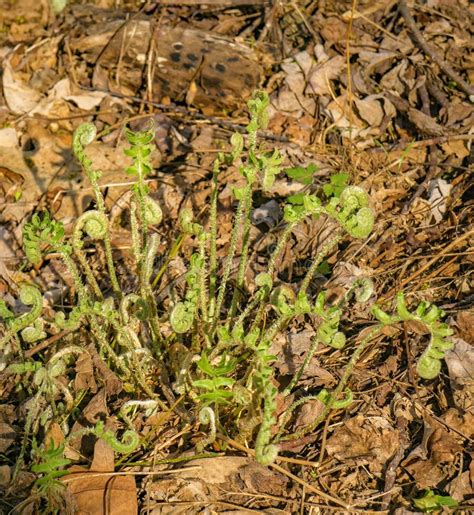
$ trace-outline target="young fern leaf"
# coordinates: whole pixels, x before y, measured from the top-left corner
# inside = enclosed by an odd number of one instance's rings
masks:
[[[92,169],[92,161],[86,154],[84,148],[95,140],[97,133],[96,127],[91,123],[84,123],[79,126],[74,133],[73,138],[73,151],[76,157],[79,161],[89,177],[94,173]],[[95,172],[95,180],[99,179],[98,172]]]
[[[52,439],[51,439],[49,448],[41,449],[37,444],[35,439],[33,439],[33,451],[40,461],[31,466],[31,471],[39,476],[34,483],[34,487],[40,495],[49,498],[57,496],[59,491],[66,489],[66,485],[57,479],[70,473],[63,468],[71,464],[71,460],[64,457],[64,452],[65,446],[61,444],[56,448]]]
[[[344,334],[342,332],[338,331],[340,318],[342,314],[341,309],[335,306],[327,308],[325,306],[325,300],[326,292],[320,292],[317,298],[313,309],[315,314],[321,317],[323,321],[319,326],[317,330],[317,338],[323,343],[336,349],[340,349],[344,347],[346,339]]]
[[[82,236],[82,232],[84,232],[93,240],[98,240],[103,239],[109,229],[108,219],[104,214],[96,210],[92,210],[84,213],[79,217],[75,225],[73,235],[73,248],[75,249],[83,247]]]
[[[209,425],[209,435],[201,440],[196,444],[196,448],[199,453],[204,451],[205,447],[215,442],[216,438],[216,417],[214,411],[208,406],[204,406],[199,412],[199,420],[202,425]]]
[[[399,317],[403,320],[415,320],[423,323],[430,332],[430,340],[428,346],[419,359],[417,365],[417,373],[424,379],[433,379],[438,376],[441,370],[441,361],[444,357],[445,351],[451,349],[454,345],[452,341],[448,339],[453,333],[453,330],[446,324],[439,321],[440,318],[444,316],[444,312],[435,306],[432,306],[428,312],[429,303],[421,302],[413,313],[407,309],[403,293],[400,292],[397,296],[397,310]]]
[[[155,200],[148,196],[144,197],[145,205],[145,216],[146,224],[150,226],[151,225],[157,225],[161,223],[163,215],[161,208]]]
[[[255,445],[255,455],[258,462],[264,465],[268,465],[274,462],[278,456],[279,448],[277,445],[270,443],[271,437],[271,431],[276,421],[274,414],[276,410],[276,398],[277,390],[271,383],[267,383],[263,392],[264,404],[263,415],[263,419],[258,432]]]
[[[32,307],[30,311],[17,317],[7,318],[7,325],[8,328],[4,336],[0,337],[0,349],[1,351],[7,342],[20,331],[31,326],[33,332],[27,331],[27,338],[33,334],[37,336],[38,335],[37,326],[34,325],[41,315],[43,307],[43,298],[38,288],[31,284],[24,284],[20,286],[20,294],[19,296],[22,303]],[[43,328],[38,328],[40,334]]]
[[[28,326],[21,331],[21,336],[24,341],[29,343],[33,343],[39,340],[46,338],[47,334],[44,330],[44,321],[40,318],[36,319],[32,325]]]
[[[122,440],[118,440],[111,430],[105,430],[104,423],[100,421],[98,421],[93,431],[95,435],[103,440],[115,451],[124,454],[128,454],[134,451],[139,446],[140,440],[138,434],[134,431],[129,430],[125,431],[122,437]]]
[[[352,237],[359,238],[365,238],[371,233],[374,223],[374,215],[373,211],[369,206],[369,198],[367,193],[361,188],[357,186],[349,186],[344,189],[339,198],[333,197],[325,208],[326,213],[338,221],[341,225]]]
[[[102,174],[101,172],[93,169],[93,164],[90,158],[85,153],[84,147],[92,143],[96,136],[96,129],[94,125],[90,123],[85,123],[78,127],[75,132],[73,138],[73,149],[74,153],[81,164],[91,184],[94,194],[98,211],[105,216],[106,212],[104,199],[98,182]],[[103,236],[106,258],[112,288],[115,294],[120,298],[121,296],[121,289],[117,277],[113,257],[109,231],[107,230]]]
[[[174,305],[171,311],[170,316],[170,323],[174,331],[178,334],[183,334],[188,332],[192,327],[194,320],[196,312],[195,308],[192,304],[184,302],[179,302]]]
[[[63,224],[50,218],[49,212],[45,211],[42,217],[35,213],[32,217],[31,221],[24,226],[23,233],[23,247],[27,258],[33,264],[37,264],[41,261],[43,249],[50,247],[55,251],[59,251],[70,252],[70,246],[62,244],[65,232]]]
[[[109,231],[109,226],[107,217],[102,213],[96,210],[92,210],[84,213],[79,217],[74,227],[72,239],[73,248],[85,272],[89,284],[93,289],[95,294],[99,299],[103,299],[103,295],[86,257],[82,249],[83,248],[82,233],[86,233],[92,240],[104,239]]]
[[[441,361],[444,357],[446,350],[450,350],[454,344],[449,338],[454,332],[446,323],[439,321],[444,316],[444,312],[437,307],[426,302],[421,302],[413,312],[408,311],[403,293],[401,292],[397,294],[396,302],[397,316],[388,314],[382,310],[376,304],[372,308],[372,313],[382,324],[387,325],[393,324],[402,321],[418,321],[425,325],[430,333],[430,340],[427,347],[420,357],[417,363],[417,371],[419,376],[424,379],[430,380],[438,376],[441,370]]]

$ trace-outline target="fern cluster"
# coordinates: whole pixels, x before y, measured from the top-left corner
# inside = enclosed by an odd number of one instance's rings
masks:
[[[95,126],[83,124],[74,134],[73,149],[92,185],[96,207],[77,218],[71,237],[66,237],[63,225],[48,214],[35,214],[25,227],[23,237],[25,254],[32,264],[40,264],[46,252],[58,253],[73,279],[76,301],[68,313],[59,310],[53,319],[42,318],[42,296],[36,285],[22,285],[19,299],[32,310],[17,316],[4,302],[0,302],[0,315],[6,320],[0,347],[10,362],[9,371],[33,382],[37,399],[44,398],[55,408],[46,415],[31,409],[27,431],[33,432],[39,418],[45,427],[57,416],[70,414],[76,401],[68,386],[57,379],[65,370],[66,362],[84,350],[74,346],[67,347],[51,358],[48,365],[22,358],[24,347],[47,337],[46,327],[73,331],[86,326],[100,354],[135,394],[135,409],[171,409],[169,396],[164,396],[158,379],[152,375],[158,361],[174,379],[175,392],[183,398],[187,407],[199,413],[200,423],[210,427],[210,437],[199,442],[199,450],[211,444],[219,430],[254,441],[257,460],[268,465],[276,459],[281,439],[300,437],[313,430],[322,418],[295,434],[285,434],[287,423],[293,410],[307,399],[317,398],[325,404],[324,418],[330,409],[342,409],[351,403],[352,395],[347,385],[353,367],[364,348],[386,325],[411,320],[422,322],[431,333],[431,341],[418,362],[418,372],[421,378],[431,379],[439,373],[444,351],[451,347],[449,327],[440,321],[443,312],[422,302],[414,312],[408,311],[402,294],[397,299],[397,314],[391,316],[375,305],[371,311],[378,321],[369,335],[356,348],[334,392],[324,390],[298,401],[277,421],[277,394],[291,395],[319,344],[342,350],[347,342],[340,325],[350,300],[367,303],[374,296],[370,279],[355,281],[339,305],[328,304],[324,290],[313,296],[310,286],[319,266],[344,237],[365,239],[374,227],[374,215],[367,192],[357,186],[333,186],[322,196],[305,192],[288,198],[284,208],[284,229],[264,271],[256,276],[254,289],[245,284],[245,272],[249,264],[250,234],[254,190],[269,191],[282,168],[283,157],[277,149],[269,150],[259,142],[258,133],[266,128],[268,101],[266,94],[258,92],[249,103],[250,119],[247,138],[234,133],[231,152],[218,154],[214,164],[212,180],[213,186],[207,223],[195,221],[191,210],[184,208],[179,217],[181,236],[194,240],[196,251],[188,260],[184,291],[179,299],[176,291],[168,304],[158,303],[156,291],[161,274],[154,269],[160,240],[149,228],[163,219],[162,209],[150,195],[145,179],[152,172],[153,126],[142,132],[125,131],[131,147],[125,153],[133,161],[126,171],[136,179],[130,206],[130,232],[138,282],[136,292],[124,292],[120,286],[112,252],[109,218],[98,182],[101,175],[87,155],[85,147],[96,138]],[[315,255],[297,291],[277,283],[276,264],[295,228],[305,219],[331,218],[338,226]],[[283,390],[275,374],[271,344],[298,317],[309,317],[316,321],[315,334],[302,366]],[[221,170],[236,165],[246,184],[234,190],[236,209],[226,257],[221,263],[217,257],[218,221],[218,197]],[[96,276],[84,252],[85,245],[100,245],[104,247],[111,292],[106,293],[103,282]],[[107,441],[118,452],[131,452],[139,443],[138,435],[129,429],[121,442],[99,425],[89,430]],[[169,349],[177,341],[187,351],[181,370],[174,371],[169,363]],[[128,404],[121,412],[123,420],[131,427]],[[236,257],[238,262],[237,272],[233,276],[232,271]]]

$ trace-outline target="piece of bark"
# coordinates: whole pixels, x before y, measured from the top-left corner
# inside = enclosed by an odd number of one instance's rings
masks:
[[[123,94],[137,95],[144,83],[151,51],[152,63],[152,99],[157,102],[167,96],[172,102],[181,102],[188,98],[190,105],[200,108],[207,114],[242,107],[244,103],[259,86],[263,76],[262,55],[242,44],[210,32],[184,27],[171,28],[162,26],[153,27],[148,19],[132,19],[128,21],[118,20],[78,28],[71,34],[70,45],[72,51],[81,55],[81,59],[94,64],[103,85],[105,72],[107,79],[107,86],[110,91]],[[187,95],[192,87],[193,95]]]

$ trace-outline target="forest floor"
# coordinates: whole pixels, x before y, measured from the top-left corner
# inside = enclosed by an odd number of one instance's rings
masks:
[[[67,227],[93,204],[92,192],[71,150],[73,131],[84,121],[94,122],[99,136],[86,151],[102,174],[101,185],[113,220],[112,245],[121,281],[132,281],[129,232],[121,222],[130,198],[130,176],[124,172],[125,125],[140,129],[154,118],[156,150],[147,186],[163,208],[159,255],[166,256],[178,236],[177,219],[182,207],[191,205],[204,222],[210,205],[213,160],[221,149],[229,149],[232,132],[244,132],[248,119],[246,104],[255,89],[265,90],[270,97],[270,120],[263,142],[284,154],[284,167],[313,172],[306,184],[279,175],[269,192],[255,192],[250,251],[262,262],[281,236],[283,199],[301,190],[319,193],[327,182],[361,185],[369,194],[377,221],[368,240],[342,241],[318,270],[317,285],[336,293],[355,277],[371,277],[377,302],[391,307],[397,292],[403,291],[410,304],[429,301],[443,309],[454,334],[439,376],[430,381],[418,378],[414,367],[427,342],[425,331],[415,325],[400,325],[366,349],[349,379],[355,402],[332,412],[308,439],[287,447],[273,466],[259,465],[252,456],[252,442],[222,436],[201,456],[193,447],[200,428],[167,411],[137,418],[136,428],[147,441],[146,449],[121,459],[101,440],[88,448],[72,443],[68,448],[67,502],[81,513],[344,513],[412,513],[456,507],[457,513],[473,513],[474,362],[473,221],[474,58],[472,34],[474,7],[468,0],[381,1],[273,0],[160,0],[143,3],[120,0],[73,1],[57,14],[46,0],[0,0],[0,296],[13,310],[19,310],[18,285],[25,281],[37,283],[46,299],[45,310],[71,302],[70,281],[54,254],[33,267],[26,262],[21,244],[23,227],[33,214],[47,210]],[[47,513],[50,508],[38,493],[38,476],[32,472],[31,433],[25,436],[25,422],[33,392],[5,367],[9,362],[0,349],[0,512]],[[60,378],[79,400],[68,422],[71,427],[82,417],[91,424],[103,417],[113,419],[130,395],[91,358],[79,361]],[[296,284],[325,233],[321,220],[301,225],[290,237],[278,264],[277,277],[286,284]],[[345,350],[319,350],[298,385],[300,393],[335,387],[350,354]],[[303,362],[313,330],[309,323],[299,323],[274,345],[276,377],[286,377]],[[220,177],[218,259],[224,259],[229,249],[234,203],[231,189],[242,181],[238,169],[230,166]],[[62,346],[59,335],[49,334],[45,342],[23,346],[23,358],[43,363]],[[42,421],[35,437],[39,444],[64,441],[65,426],[53,418]],[[311,401],[296,411],[290,427],[295,432],[320,414],[319,401]],[[168,285],[185,268],[180,253],[168,265],[161,284]],[[351,313],[344,325],[364,328],[371,314],[362,308]],[[102,254],[90,251],[91,264],[99,271]],[[14,469],[24,447],[21,470]],[[188,256],[192,250],[185,242],[181,252]]]

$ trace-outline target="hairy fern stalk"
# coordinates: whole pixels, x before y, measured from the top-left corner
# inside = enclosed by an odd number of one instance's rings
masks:
[[[76,302],[68,312],[59,311],[53,319],[43,317],[42,296],[37,286],[28,283],[20,287],[20,300],[32,309],[18,316],[4,302],[0,302],[0,314],[5,322],[0,342],[4,366],[34,388],[36,400],[45,399],[54,409],[44,413],[31,406],[27,432],[34,433],[40,425],[47,428],[53,420],[65,420],[81,402],[58,377],[65,374],[66,364],[86,350],[76,346],[66,346],[47,363],[23,358],[27,346],[47,337],[46,326],[51,333],[60,330],[74,331],[86,326],[99,352],[134,394],[135,399],[126,403],[119,414],[128,428],[121,442],[99,425],[87,430],[108,441],[117,452],[132,452],[141,442],[134,430],[130,410],[170,410],[174,393],[183,399],[186,407],[199,413],[199,424],[209,427],[209,435],[197,444],[198,451],[212,444],[219,431],[255,444],[256,459],[265,465],[277,459],[280,441],[301,437],[314,430],[332,409],[342,409],[351,403],[352,395],[347,386],[353,369],[365,347],[387,325],[413,320],[423,323],[430,332],[430,342],[418,361],[417,371],[422,379],[433,379],[440,371],[444,351],[451,347],[451,329],[441,321],[442,310],[423,302],[413,311],[408,310],[402,293],[397,297],[395,314],[388,314],[375,304],[372,308],[375,323],[369,333],[356,347],[333,392],[324,389],[292,405],[277,422],[275,397],[292,393],[319,345],[342,349],[347,341],[339,323],[350,302],[366,303],[374,297],[370,277],[353,283],[343,300],[337,305],[328,304],[324,290],[314,297],[308,293],[312,279],[323,259],[346,237],[365,239],[373,229],[374,217],[367,193],[359,186],[347,186],[324,202],[317,195],[304,193],[289,198],[284,208],[284,228],[265,272],[257,275],[252,296],[245,294],[245,272],[248,267],[253,194],[257,188],[268,192],[282,168],[283,158],[277,149],[269,151],[259,144],[257,133],[267,127],[268,96],[258,91],[249,103],[250,119],[246,138],[236,132],[231,139],[232,152],[218,154],[214,164],[208,222],[206,227],[195,221],[191,211],[184,208],[179,217],[181,237],[194,239],[197,251],[189,259],[186,275],[186,289],[179,299],[174,294],[170,309],[157,302],[157,283],[162,274],[155,271],[159,240],[149,229],[163,220],[160,206],[149,195],[145,180],[152,171],[150,160],[155,136],[153,126],[142,132],[125,131],[131,147],[126,152],[133,162],[126,172],[136,178],[130,208],[131,239],[138,280],[137,290],[133,293],[122,291],[112,255],[109,218],[98,182],[100,178],[84,148],[96,138],[95,126],[85,123],[75,132],[73,149],[92,185],[96,207],[78,217],[71,238],[66,238],[63,225],[47,213],[34,215],[24,230],[24,250],[31,264],[40,264],[46,252],[58,253],[73,278]],[[293,230],[306,218],[330,218],[337,222],[337,228],[315,256],[297,292],[275,284],[276,264]],[[274,339],[298,317],[311,315],[316,320],[315,335],[301,368],[283,390],[279,385],[272,364],[275,359],[269,349]],[[234,189],[236,208],[227,255],[221,263],[217,257],[218,213],[217,204],[220,172],[230,165],[237,166],[245,182],[243,187]],[[325,404],[322,415],[297,433],[287,434],[286,426],[296,406],[316,397]],[[88,245],[103,245],[111,291],[104,291],[84,252],[86,239]],[[165,396],[157,378],[153,375],[157,363],[166,369],[173,382],[174,392]],[[177,342],[183,351],[180,370],[171,367],[170,347]],[[239,264],[235,276],[231,270],[237,257]]]

